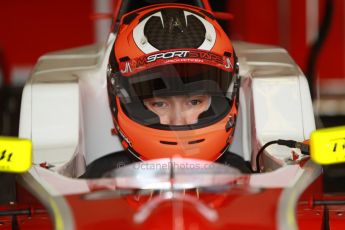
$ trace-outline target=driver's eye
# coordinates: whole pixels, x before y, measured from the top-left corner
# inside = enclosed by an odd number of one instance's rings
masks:
[[[201,104],[201,100],[195,99],[194,99],[190,101],[191,106],[192,105],[196,105]]]
[[[161,108],[166,107],[166,103],[161,101],[157,101],[159,102],[154,102],[151,104],[154,108],[155,107]]]

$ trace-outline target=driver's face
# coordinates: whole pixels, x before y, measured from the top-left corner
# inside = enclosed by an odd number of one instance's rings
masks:
[[[157,97],[146,99],[144,101],[145,106],[150,110],[159,116],[161,124],[170,125],[185,125],[194,124],[198,122],[198,118],[200,114],[208,109],[210,105],[211,99],[210,95],[195,95],[191,96],[175,96],[161,97]]]

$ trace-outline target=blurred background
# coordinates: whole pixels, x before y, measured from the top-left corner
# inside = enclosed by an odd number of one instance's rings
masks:
[[[287,49],[290,54],[308,78],[312,91],[314,107],[318,127],[328,126],[345,125],[345,0],[267,0],[263,1],[251,0],[210,0],[211,7],[216,11],[233,13],[234,17],[231,21],[219,21],[233,40],[241,40],[255,43],[276,45]],[[96,14],[111,14],[114,0],[65,0],[53,1],[37,0],[33,1],[21,0],[0,1],[0,135],[17,136],[22,89],[32,70],[38,58],[45,53],[95,43],[104,43],[110,30],[111,18],[95,19]],[[141,0],[132,0],[140,4]]]

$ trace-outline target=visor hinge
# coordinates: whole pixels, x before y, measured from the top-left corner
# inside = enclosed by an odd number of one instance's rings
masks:
[[[125,134],[121,131],[120,127],[116,124],[115,123],[116,127],[116,129],[115,127],[117,133],[128,145],[128,146],[132,147],[131,141],[129,140]]]
[[[234,116],[231,116],[230,114],[229,118],[228,123],[227,121],[225,128],[227,133],[231,128],[233,128],[235,125],[235,120]]]

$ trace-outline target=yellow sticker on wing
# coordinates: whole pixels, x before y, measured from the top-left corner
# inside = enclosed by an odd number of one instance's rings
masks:
[[[330,164],[341,163],[345,162],[345,126],[339,127],[322,129],[314,131],[311,135],[310,143],[311,153],[311,157],[316,163],[323,164]]]
[[[32,144],[30,140],[11,137],[0,137],[0,172],[7,172],[20,173],[25,172],[31,167],[32,161]]]

